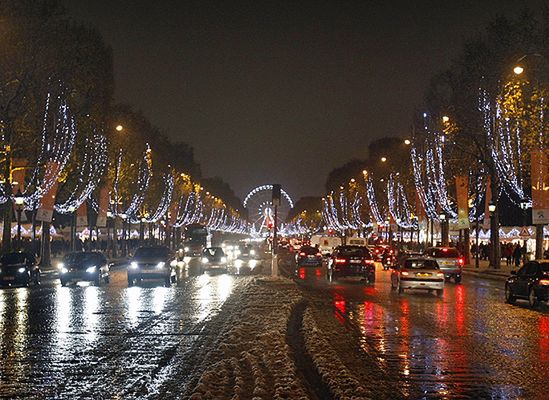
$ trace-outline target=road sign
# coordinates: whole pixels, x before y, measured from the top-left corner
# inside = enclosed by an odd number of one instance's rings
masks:
[[[529,229],[526,227],[522,227],[520,232],[519,235],[520,237],[529,238],[531,235]]]

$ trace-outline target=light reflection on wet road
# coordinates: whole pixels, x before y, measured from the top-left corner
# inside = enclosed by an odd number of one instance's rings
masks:
[[[89,286],[84,284],[62,288],[58,282],[46,279],[40,288],[0,289],[0,398],[80,398],[84,397],[107,398],[138,398],[152,396],[169,374],[170,360],[176,353],[192,353],[193,344],[203,332],[204,323],[215,315],[236,286],[248,279],[225,274],[193,276],[181,279],[177,286],[163,287],[162,282],[146,281],[141,285],[128,288],[125,270],[111,272],[111,284],[100,287]]]
[[[315,268],[301,268],[296,271],[296,277],[323,299],[330,299],[332,316],[355,332],[359,347],[375,357],[377,364],[389,381],[393,382],[406,398],[437,398],[546,399],[549,379],[549,308],[545,305],[537,310],[530,310],[523,305],[511,306],[503,302],[503,283],[465,276],[463,284],[447,283],[443,298],[424,292],[410,291],[400,295],[390,289],[390,272],[378,269],[376,283],[372,285],[358,282],[326,282],[324,269]]]

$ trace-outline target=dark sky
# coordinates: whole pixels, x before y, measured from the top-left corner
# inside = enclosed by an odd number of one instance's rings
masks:
[[[129,103],[144,111],[148,118],[175,139],[181,139],[193,145],[205,176],[222,176],[241,197],[258,184],[278,182],[294,197],[323,194],[326,177],[331,169],[352,158],[365,156],[368,143],[373,139],[388,135],[406,135],[414,109],[420,107],[424,90],[431,76],[448,65],[450,59],[458,54],[465,39],[475,35],[497,14],[518,13],[525,5],[538,10],[544,1],[463,0],[459,1],[352,1],[239,2],[107,0],[65,0],[68,9],[77,19],[97,27],[114,50],[116,100]]]

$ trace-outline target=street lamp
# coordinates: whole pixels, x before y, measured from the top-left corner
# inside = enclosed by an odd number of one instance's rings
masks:
[[[449,117],[445,115],[445,116],[442,117],[443,124],[444,123],[448,123],[450,119]]]
[[[405,145],[410,145],[411,143],[412,142],[408,139],[405,139],[404,142]]]
[[[386,162],[387,160],[388,159],[384,156],[382,157],[381,158],[381,162]]]
[[[76,207],[74,206],[69,206],[68,210],[71,215],[70,243],[70,248],[71,252],[75,252],[75,246],[76,226],[76,220],[75,222],[76,214]]]
[[[519,75],[520,75],[524,72],[524,68],[522,66],[518,65],[513,68],[513,70],[514,74]]]
[[[21,249],[21,217],[24,205],[24,201],[25,199],[23,195],[20,190],[19,188],[16,194],[15,193],[14,199],[16,207],[17,217],[17,237],[18,245]]]
[[[117,125],[115,129],[117,129],[115,130],[119,132],[123,131],[124,127],[123,126],[119,124],[120,125]]]
[[[441,229],[441,242],[442,246],[448,246],[449,244],[449,230],[447,218],[446,213],[443,212],[439,214],[440,225]]]
[[[520,206],[520,207],[522,211],[522,217],[523,221],[522,222],[522,226],[525,227],[527,226],[527,208],[528,210],[530,204],[528,203],[526,199],[521,199]],[[523,241],[523,250],[524,248],[523,255],[523,262],[526,262],[526,260],[527,238],[525,237]]]
[[[496,204],[492,202],[490,202],[488,208],[489,211],[492,215],[496,210]]]

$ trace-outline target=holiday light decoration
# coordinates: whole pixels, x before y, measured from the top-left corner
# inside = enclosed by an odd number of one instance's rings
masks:
[[[169,173],[164,175],[165,188],[158,206],[152,216],[148,218],[146,216],[142,216],[143,221],[149,223],[153,223],[158,221],[162,219],[166,214],[172,201],[175,180],[173,174]]]
[[[390,173],[387,185],[388,208],[389,212],[396,223],[402,228],[408,229],[416,226],[412,222],[412,212],[409,204],[402,184],[395,173]]]
[[[54,186],[65,167],[69,159],[76,140],[77,130],[74,119],[71,114],[68,104],[60,95],[55,98],[57,107],[52,107],[51,101],[52,95],[48,94],[46,100],[41,136],[41,148],[37,160],[36,167],[33,171],[30,181],[23,194],[25,197],[25,209],[32,210],[39,208],[41,199]],[[53,120],[53,131],[48,128],[51,124],[50,120]]]
[[[84,155],[78,169],[78,177],[76,186],[68,198],[64,203],[55,205],[55,210],[60,213],[64,214],[68,214],[79,208],[83,202],[90,198],[91,194],[97,187],[105,171],[107,164],[107,141],[104,135],[94,132],[91,138],[87,137],[85,141]]]
[[[152,174],[152,163],[151,150],[149,144],[146,144],[147,148],[140,163],[135,192],[128,207],[125,212],[131,222],[135,223],[139,222],[137,215],[139,209],[144,202],[146,191],[149,185]]]

